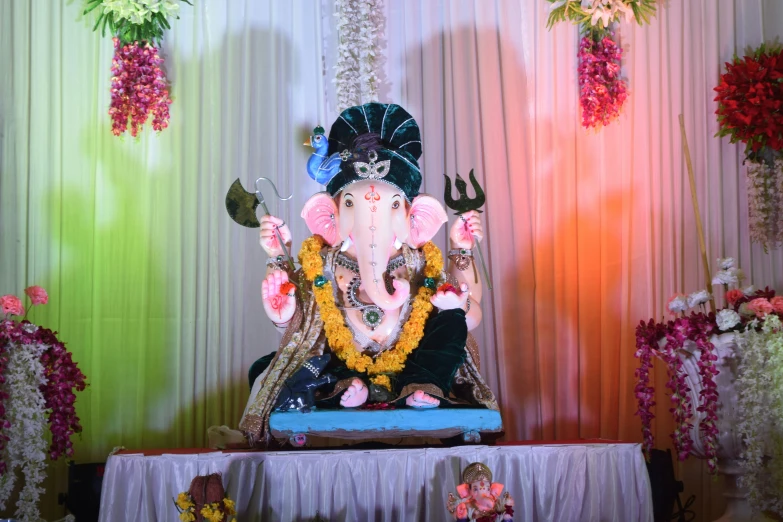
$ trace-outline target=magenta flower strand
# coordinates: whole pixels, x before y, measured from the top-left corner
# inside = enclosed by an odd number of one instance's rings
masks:
[[[581,38],[578,52],[579,68],[580,104],[582,108],[582,125],[586,128],[597,128],[607,125],[619,116],[622,107],[628,96],[625,80],[620,77],[622,53],[622,49],[608,36],[599,37],[595,41],[589,34]]]
[[[120,137],[130,126],[130,132],[133,137],[137,136],[139,131],[152,115],[151,124],[154,130],[161,131],[168,126],[171,100],[165,75],[161,67],[163,60],[160,56],[156,47],[148,42],[135,42],[123,44],[115,36],[114,41],[115,52],[112,67],[111,102],[109,113],[112,119],[112,133]]]

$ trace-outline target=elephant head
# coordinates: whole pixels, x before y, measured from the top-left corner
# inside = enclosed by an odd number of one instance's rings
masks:
[[[457,487],[457,491],[460,497],[477,509],[486,512],[495,508],[497,502],[504,489],[504,485],[499,483],[492,483],[482,477],[474,482],[461,484]]]
[[[446,212],[440,203],[430,195],[421,194],[408,203],[404,192],[394,185],[375,179],[369,179],[353,183],[333,197],[327,192],[318,193],[311,197],[303,208],[302,215],[312,233],[322,236],[332,247],[342,243],[344,250],[354,245],[363,288],[374,304],[385,310],[392,310],[400,307],[410,294],[410,284],[404,280],[393,280],[394,292],[390,294],[385,287],[383,275],[390,257],[405,243],[416,249],[431,239],[447,220]]]

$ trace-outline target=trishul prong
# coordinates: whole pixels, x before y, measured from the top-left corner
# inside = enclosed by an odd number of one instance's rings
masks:
[[[444,194],[444,200],[447,207],[455,211],[455,214],[460,216],[465,213],[474,210],[481,213],[480,209],[485,203],[486,199],[485,194],[475,177],[473,168],[469,174],[469,179],[476,195],[473,199],[467,195],[467,184],[459,174],[456,175],[454,183],[459,195],[458,200],[453,198],[451,192],[451,181],[448,175],[444,174],[445,181]],[[476,249],[485,279],[487,283],[488,290],[492,290],[492,285],[479,243],[478,239],[474,237],[476,244]]]

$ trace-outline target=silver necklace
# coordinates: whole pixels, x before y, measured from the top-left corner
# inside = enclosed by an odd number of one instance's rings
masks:
[[[341,252],[336,257],[336,264],[349,270],[355,274],[359,275],[359,269],[358,262],[350,258]],[[399,254],[389,260],[386,269],[386,271],[390,273],[406,264],[403,254]]]
[[[341,253],[337,255],[336,263],[356,274],[349,283],[347,290],[347,298],[352,308],[360,310],[363,324],[373,331],[380,325],[386,313],[378,305],[364,303],[360,301],[357,295],[362,281],[359,275],[359,270],[358,263]],[[403,254],[399,254],[391,259],[387,265],[387,273],[391,273],[398,268],[406,264]]]

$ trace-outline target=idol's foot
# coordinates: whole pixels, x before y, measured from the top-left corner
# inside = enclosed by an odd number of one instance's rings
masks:
[[[367,400],[369,392],[368,388],[359,378],[354,378],[349,387],[345,391],[341,397],[340,402],[341,406],[348,408],[357,407],[363,405]]]
[[[439,406],[440,402],[439,400],[431,396],[420,390],[416,390],[414,393],[407,397],[406,402],[407,406],[420,409],[433,408]]]
[[[247,449],[251,447],[244,434],[240,431],[231,429],[225,426],[213,426],[208,429],[208,435],[209,447],[213,449]]]

